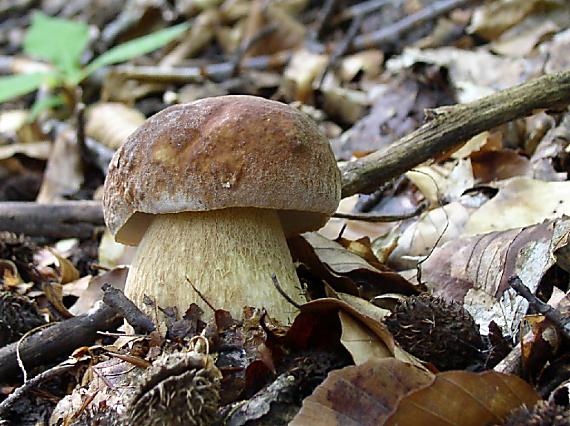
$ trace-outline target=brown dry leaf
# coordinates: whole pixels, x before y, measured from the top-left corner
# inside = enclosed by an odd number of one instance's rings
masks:
[[[0,259],[0,269],[1,283],[0,288],[2,287],[6,289],[15,288],[19,287],[23,282],[16,265],[13,261],[6,259]]]
[[[366,426],[389,425],[409,426],[426,425],[440,425],[475,426],[501,423],[511,410],[523,404],[531,406],[540,398],[531,386],[518,377],[494,372],[475,373],[460,371],[445,372],[435,375],[394,359],[370,360],[359,366],[352,366],[331,372],[327,378],[304,402],[300,411],[290,424],[294,426],[337,426]]]
[[[542,315],[526,315],[521,323],[521,359],[524,377],[536,378],[546,365],[551,362],[560,349],[562,336],[554,324]]]
[[[535,291],[544,274],[555,263],[554,250],[561,250],[566,237],[570,229],[570,220],[560,219],[525,228],[491,233],[458,239],[435,249],[422,265],[422,279],[435,295],[464,304],[465,308],[470,312],[480,327],[483,334],[487,334],[489,322],[495,321],[507,336],[517,334],[518,326],[528,307],[528,302],[509,288],[508,279],[516,274],[531,291]]]
[[[406,173],[406,177],[412,181],[418,188],[425,198],[434,204],[443,199],[447,201],[457,201],[465,191],[473,187],[474,183],[473,169],[469,158],[452,162],[448,162],[442,165],[419,166]]]
[[[544,182],[525,177],[516,177],[494,184],[499,190],[497,195],[474,212],[465,225],[465,235],[472,235],[500,231],[533,225],[548,219],[554,219],[570,214],[570,182]]]
[[[323,314],[338,311],[342,324],[343,338],[342,343],[351,354],[356,363],[366,361],[371,358],[380,357],[393,357],[399,360],[421,367],[421,362],[398,346],[393,337],[384,324],[382,320],[387,315],[387,311],[359,298],[339,293],[343,300],[332,298],[323,298],[304,304],[301,309],[301,314],[319,313]]]
[[[523,22],[524,25],[518,25],[505,33],[497,40],[491,44],[491,49],[495,52],[501,55],[515,57],[524,57],[530,54],[538,44],[548,36],[552,35],[560,30],[559,26],[553,22],[551,16],[545,16],[538,23],[536,19],[528,19]]]
[[[305,265],[318,276],[327,282],[337,291],[357,295],[361,292],[366,293],[370,292],[375,293],[372,297],[380,293],[395,292],[409,295],[417,293],[415,287],[397,273],[387,269],[381,270],[371,265],[359,256],[350,252],[337,242],[328,239],[317,233],[306,233],[299,237],[289,240],[289,242],[294,260]]]
[[[316,54],[304,49],[300,49],[295,52],[284,71],[282,82],[279,91],[289,101],[299,101],[306,104],[312,104],[313,90],[313,82],[322,74],[326,67],[328,60],[327,55],[320,54]]]
[[[476,373],[464,371],[452,371],[438,374],[433,382],[427,386],[411,393],[400,400],[395,413],[387,419],[385,425],[411,426],[422,425],[442,425],[475,426],[497,424],[501,424],[512,410],[524,404],[528,406],[534,405],[540,398],[536,391],[527,383],[517,376],[503,374],[491,371]]]
[[[497,38],[507,30],[522,21],[526,17],[538,9],[542,5],[546,5],[547,1],[543,0],[527,0],[523,1],[503,0],[489,2],[475,10],[469,30],[474,33],[488,40],[492,40]]]
[[[371,360],[359,366],[351,366],[331,372],[325,381],[315,389],[312,395],[305,399],[300,411],[289,426],[341,426],[369,426],[382,425],[386,420],[402,396],[419,387],[425,386],[433,381],[433,375],[426,371],[394,359],[383,359],[381,360]]]
[[[80,274],[73,264],[66,258],[59,254],[56,250],[49,248],[49,250],[55,258],[55,263],[58,271],[59,279],[60,284],[65,284],[76,280],[79,278]]]
[[[567,152],[570,140],[570,114],[566,113],[557,126],[551,128],[544,136],[536,148],[530,160],[531,165],[536,179],[547,181],[565,181],[567,178],[567,173],[556,170],[554,166],[554,161],[564,159],[567,161]]]
[[[194,19],[191,27],[185,34],[184,38],[174,47],[172,51],[165,55],[159,62],[159,66],[167,68],[175,66],[187,58],[192,58],[210,44],[215,35],[217,27],[220,23],[220,12],[218,8],[212,8],[202,12]]]
[[[568,54],[570,46],[570,29],[569,29],[556,35],[550,43],[545,43],[540,46],[540,51],[548,58],[545,68],[545,73],[554,73],[554,72],[567,70],[570,66],[570,58]]]
[[[377,85],[372,89],[367,89],[372,105],[370,112],[338,138],[332,141],[333,150],[338,159],[349,160],[354,153],[367,153],[383,148],[419,127],[424,122],[424,110],[452,102],[445,92],[439,89],[428,88],[420,83],[421,76],[413,76],[395,79],[388,85]],[[400,70],[399,75],[410,74]]]
[[[486,183],[498,180],[502,180],[518,176],[532,176],[532,168],[529,160],[525,157],[512,150],[504,150],[482,151],[476,152],[471,155],[471,161],[473,169],[473,175],[479,182]]]
[[[251,9],[245,26],[244,43],[257,35],[261,31],[268,26],[272,26],[276,29],[265,37],[263,37],[261,42],[255,44],[247,51],[246,56],[252,56],[269,55],[284,50],[298,47],[302,44],[305,34],[305,26],[292,17],[285,9],[276,5],[271,2],[266,2],[259,0],[255,0],[251,2]]]
[[[72,128],[68,128],[58,133],[54,145],[49,157],[39,195],[37,197],[37,202],[46,203],[63,200],[63,196],[73,194],[78,191],[84,180],[80,148],[77,142],[76,132]]]
[[[542,72],[543,60],[539,58],[526,59],[516,58],[502,58],[483,49],[471,51],[450,47],[444,47],[437,49],[428,49],[422,50],[415,48],[406,48],[402,54],[387,61],[386,68],[394,73],[401,72],[419,62],[444,66],[449,70],[449,78],[456,91],[457,100],[462,103],[473,101],[490,94],[499,89],[507,88],[521,83]]]
[[[71,318],[74,316],[65,306],[63,302],[63,289],[61,284],[53,283],[47,283],[42,285],[42,289],[47,299],[59,314],[64,318]]]
[[[342,344],[350,353],[355,365],[359,365],[371,359],[391,358],[392,354],[383,342],[379,341],[372,331],[363,326],[349,315],[341,311],[338,313],[341,324],[342,333],[340,340]]]
[[[420,257],[428,255],[436,245],[440,246],[449,241],[453,241],[462,235],[472,209],[464,206],[461,202],[452,202],[442,207],[431,210],[422,215],[418,220],[406,228],[401,234],[398,240],[397,245],[390,257],[390,265],[399,269],[407,269],[415,267]]]

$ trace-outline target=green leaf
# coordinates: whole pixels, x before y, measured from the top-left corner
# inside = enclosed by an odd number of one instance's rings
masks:
[[[89,64],[86,70],[86,75],[90,74],[100,67],[114,64],[126,61],[135,57],[149,53],[161,47],[177,37],[189,28],[189,25],[184,23],[138,38],[137,38],[112,48],[97,58]]]
[[[3,77],[0,77],[0,103],[19,96],[35,91],[45,81],[54,74],[46,72],[44,73],[35,73],[15,75]]]
[[[24,52],[33,57],[49,61],[68,76],[80,69],[80,62],[81,56],[87,45],[89,36],[88,33],[88,26],[83,23],[57,18],[50,17],[38,12],[33,15],[31,25],[26,34],[24,42]]]
[[[45,110],[59,106],[64,104],[65,100],[63,96],[59,95],[52,95],[37,101],[33,105],[28,115],[27,119],[30,123],[35,120],[39,114]]]

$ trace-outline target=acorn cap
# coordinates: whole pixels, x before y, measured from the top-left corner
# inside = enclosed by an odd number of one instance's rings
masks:
[[[253,207],[277,210],[286,235],[292,235],[320,228],[335,211],[340,199],[341,186],[340,173],[328,141],[309,117],[288,105],[252,96],[221,96],[170,107],[148,119],[125,143],[115,154],[108,171],[103,202],[105,221],[118,242],[137,245],[154,215],[190,211],[205,211],[235,207]]]

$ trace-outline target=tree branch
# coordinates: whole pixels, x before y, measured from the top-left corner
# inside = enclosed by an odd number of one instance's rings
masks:
[[[493,94],[473,102],[441,108],[431,111],[432,118],[420,128],[391,145],[362,158],[341,165],[342,181],[342,196],[346,197],[359,193],[370,192],[383,183],[404,173],[427,160],[433,158],[449,149],[459,146],[470,138],[480,133],[512,120],[530,115],[540,109],[559,108],[567,106],[570,102],[570,70],[554,74],[546,75],[517,86]]]

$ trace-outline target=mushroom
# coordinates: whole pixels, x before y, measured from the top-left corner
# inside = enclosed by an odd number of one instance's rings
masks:
[[[295,309],[275,288],[271,276],[275,274],[283,291],[298,304],[305,300],[286,241],[286,237],[322,227],[338,206],[341,190],[340,173],[328,141],[309,117],[288,105],[252,96],[220,96],[167,108],[151,117],[133,133],[113,157],[105,183],[103,204],[105,221],[118,242],[138,246],[126,283],[125,294],[147,313],[155,312],[143,302],[146,294],[161,308],[172,306],[184,313],[193,302],[209,313],[208,305],[229,310],[234,318],[240,318],[245,306],[264,307],[272,318],[285,322],[291,321]]]

